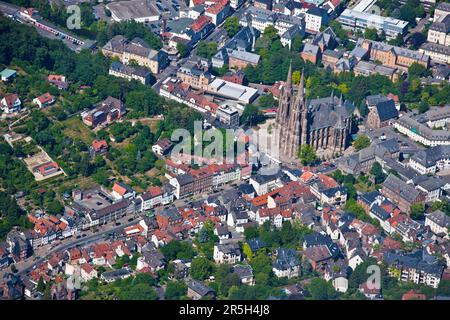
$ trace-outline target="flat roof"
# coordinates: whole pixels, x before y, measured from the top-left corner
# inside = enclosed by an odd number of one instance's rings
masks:
[[[253,99],[257,94],[259,90],[252,88],[244,86],[234,83],[226,81],[225,80],[216,78],[209,86],[214,89],[218,95],[237,100],[247,103]]]
[[[129,1],[122,1],[109,3],[106,7],[110,10],[115,17],[120,20],[124,20],[135,19],[160,15],[160,11],[156,7],[154,4],[147,0],[133,0]]]

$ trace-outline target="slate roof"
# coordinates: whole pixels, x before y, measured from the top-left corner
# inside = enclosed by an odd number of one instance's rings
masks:
[[[377,111],[380,121],[386,121],[390,119],[393,119],[398,117],[398,111],[395,106],[395,102],[391,99],[387,99],[389,100],[382,101],[377,103],[375,107],[376,107]]]
[[[420,192],[410,185],[407,184],[403,181],[391,173],[384,182],[382,186],[400,195],[400,197],[408,201],[413,202],[416,200],[420,193]]]
[[[450,228],[450,216],[439,210],[437,210],[427,215],[426,218],[432,221],[438,225],[442,227]]]

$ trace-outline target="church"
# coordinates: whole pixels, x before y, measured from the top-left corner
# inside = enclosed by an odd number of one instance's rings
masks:
[[[353,126],[353,114],[355,107],[353,103],[349,101],[343,101],[342,94],[339,99],[332,94],[330,97],[314,99],[306,99],[304,93],[304,74],[302,73],[298,88],[295,92],[292,82],[292,65],[289,69],[286,83],[281,89],[279,100],[279,105],[275,122],[275,127],[278,131],[280,152],[290,158],[297,158],[298,151],[301,145],[308,144],[317,150],[322,149],[331,149],[334,151],[344,151],[350,141],[350,136]]]

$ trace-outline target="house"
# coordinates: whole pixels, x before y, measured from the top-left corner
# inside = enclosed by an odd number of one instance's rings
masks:
[[[170,150],[173,145],[173,144],[169,139],[165,138],[158,140],[156,144],[152,146],[152,151],[156,154],[160,156],[163,156],[167,154]]]
[[[39,107],[40,108],[46,107],[52,104],[56,101],[54,96],[48,92],[44,94],[33,99],[33,103],[37,104]]]
[[[373,300],[380,299],[381,297],[381,289],[376,286],[368,281],[367,281],[360,285],[359,290],[367,299]]]
[[[215,292],[210,288],[206,286],[202,283],[200,281],[194,280],[189,280],[187,281],[186,282],[188,288],[187,295],[187,296],[193,300],[208,299],[214,299],[215,297]]]
[[[425,201],[426,203],[438,201],[442,197],[443,190],[446,184],[443,180],[438,177],[434,176],[429,177],[424,175],[412,178],[412,182],[415,186],[415,188],[426,195]]]
[[[285,32],[280,36],[280,40],[283,46],[287,46],[291,51],[292,46],[292,42],[294,38],[299,36],[303,38],[305,34],[305,30],[304,25],[294,25],[291,27]],[[292,1],[294,3],[298,3],[293,1]]]
[[[213,256],[215,263],[222,264],[226,263],[227,264],[235,264],[241,261],[241,253],[238,245],[233,243],[229,243],[231,244],[215,244],[214,247]]]
[[[254,0],[253,5],[257,8],[258,8],[271,11],[272,9],[272,4],[273,0]]]
[[[237,274],[239,278],[241,283],[244,284],[252,286],[255,284],[255,281],[252,267],[249,265],[239,264],[232,267],[232,273]]]
[[[3,82],[7,82],[11,80],[16,77],[17,73],[15,70],[9,69],[5,69],[0,72],[0,77]]]
[[[274,273],[278,278],[285,277],[290,278],[298,276],[300,271],[300,261],[299,256],[296,250],[288,248],[277,248],[277,255],[276,259],[272,265],[272,269]]]
[[[158,225],[160,229],[165,229],[169,226],[179,224],[183,221],[183,218],[176,207],[172,205],[172,207],[162,209],[162,210],[156,213],[156,218]]]
[[[331,261],[332,257],[332,255],[327,245],[320,245],[318,246],[308,247],[307,249],[303,251],[303,259],[306,259],[311,265],[313,269],[314,270],[318,271],[323,270],[324,266],[329,262]]]
[[[425,194],[421,192],[392,174],[390,174],[383,183],[381,193],[389,199],[398,205],[399,209],[404,212],[409,213],[411,205],[415,203],[423,203],[425,200]]]
[[[2,111],[9,114],[10,113],[18,112],[21,108],[21,101],[18,95],[19,94],[6,94],[0,102],[0,104]]]
[[[98,140],[94,139],[90,147],[90,151],[93,156],[106,153],[108,149],[108,145],[106,141],[107,140]]]
[[[164,260],[164,256],[159,251],[155,250],[151,250],[149,251],[145,251],[143,252],[141,257],[139,257],[137,261],[137,265],[136,269],[141,270],[145,268],[149,268],[151,272],[155,273],[156,272],[160,270],[165,269],[164,268],[166,264]]]
[[[450,217],[446,214],[440,210],[436,210],[436,211],[426,215],[425,222],[425,226],[429,226],[432,232],[438,235],[441,235],[448,236],[448,234],[450,226]]]
[[[206,16],[210,18],[212,23],[217,26],[220,25],[231,12],[231,8],[228,0],[222,0],[215,3],[206,9],[205,13],[205,17]]]
[[[88,263],[84,263],[80,265],[81,273],[81,278],[86,282],[98,277],[97,271],[89,264]]]
[[[402,299],[400,300],[426,300],[426,295],[421,293],[419,293],[413,290],[410,290],[402,295]]]
[[[163,200],[163,189],[157,186],[153,186],[153,187],[148,188],[147,192],[143,193],[137,197],[141,200],[141,206],[139,210],[139,211],[143,212],[151,209],[161,204]]]
[[[215,228],[214,229],[214,234],[218,237],[221,244],[223,240],[225,240],[231,238],[231,234],[227,226],[228,225],[221,224],[217,224]]]
[[[106,282],[108,283],[113,282],[119,279],[125,279],[131,276],[132,274],[131,270],[127,268],[124,268],[120,269],[111,271],[103,272],[101,275],[101,279]]]
[[[110,96],[103,101],[96,105],[92,110],[85,112],[81,114],[83,122],[87,125],[91,127],[95,127],[101,125],[105,125],[110,124],[116,120],[122,117],[126,112],[125,106],[123,102],[116,98]]]
[[[57,87],[58,89],[63,90],[67,90],[69,85],[69,84],[67,81],[65,76],[63,75],[56,75],[52,74],[47,77],[47,81],[51,84]]]
[[[116,181],[113,186],[112,191],[112,195],[117,199],[127,199],[134,198],[136,194],[134,190],[129,186],[119,181]]]

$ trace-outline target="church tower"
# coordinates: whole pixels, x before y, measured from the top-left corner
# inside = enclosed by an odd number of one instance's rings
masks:
[[[279,104],[276,118],[275,123],[275,128],[278,132],[279,136],[279,145],[281,149],[286,142],[286,132],[289,121],[291,111],[291,107],[293,100],[292,72],[292,63],[291,61],[289,68],[286,83],[281,89],[279,100]]]

